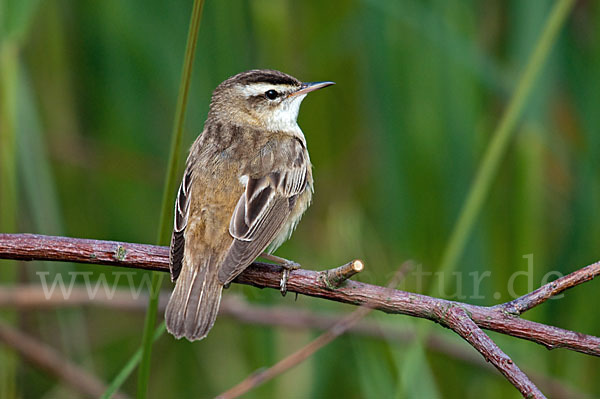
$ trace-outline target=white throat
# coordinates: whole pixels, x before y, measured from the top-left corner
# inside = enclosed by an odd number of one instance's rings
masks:
[[[297,123],[297,119],[301,103],[306,96],[306,94],[302,94],[296,96],[290,97],[284,100],[270,115],[265,122],[266,128],[273,131],[298,131],[302,135],[299,127]]]

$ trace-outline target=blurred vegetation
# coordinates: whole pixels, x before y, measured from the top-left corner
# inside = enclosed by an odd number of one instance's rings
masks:
[[[315,174],[315,200],[291,240],[277,252],[312,269],[331,267],[357,257],[366,260],[366,270],[356,279],[383,285],[405,259],[415,259],[424,271],[435,272],[485,149],[555,1],[376,1],[238,1],[206,1],[201,25],[183,142],[187,147],[202,129],[211,92],[222,79],[251,68],[276,68],[305,80],[335,80],[338,85],[308,97],[298,117],[307,139]],[[156,239],[165,169],[192,2],[130,1],[0,0],[0,230],[152,243]],[[600,134],[600,2],[579,1],[567,21],[534,88],[469,241],[444,295],[478,304],[492,304],[511,299],[511,274],[528,270],[528,254],[533,256],[531,277],[513,277],[516,295],[540,284],[548,271],[567,273],[600,258]],[[154,346],[149,397],[209,397],[227,389],[258,368],[270,365],[313,337],[317,333],[252,326],[221,318],[207,339],[199,343],[178,342],[165,334]],[[409,345],[347,335],[334,342],[298,368],[250,393],[247,397],[395,397],[406,391],[399,379]],[[105,381],[111,381],[140,344],[144,315],[96,308],[18,314],[2,310],[1,317],[39,337]],[[549,351],[536,344],[490,334],[520,367],[536,370],[592,396],[600,395],[597,358],[561,350]],[[518,393],[502,377],[428,350],[425,365],[411,365],[441,397],[492,398],[518,397]],[[600,291],[592,281],[526,314],[530,319],[599,336],[600,315],[588,306],[600,300]],[[78,398],[78,394],[16,358],[6,347],[0,347],[0,397]],[[276,291],[234,286],[224,294],[243,293],[251,302],[346,312],[351,307],[305,297],[282,299]],[[0,283],[39,282],[36,271],[99,271],[98,266],[0,263]],[[408,274],[401,288],[423,293],[438,280]],[[134,376],[123,385],[124,392],[134,395],[136,388]],[[394,317],[400,328],[423,321]],[[472,273],[492,272],[475,287]],[[372,315],[370,319],[388,321],[394,316]]]

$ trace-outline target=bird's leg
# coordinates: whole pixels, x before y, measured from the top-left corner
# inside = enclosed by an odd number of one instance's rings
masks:
[[[287,259],[270,254],[264,253],[260,256],[265,259],[273,262],[279,265],[283,268],[282,273],[282,277],[280,283],[280,291],[283,297],[287,292],[287,283],[289,275],[292,270],[296,270],[301,268],[300,264],[296,262],[288,260]]]
[[[288,269],[294,270],[299,269],[301,265],[298,263],[281,257],[264,252],[259,256],[265,259],[273,262],[285,268],[290,268]]]

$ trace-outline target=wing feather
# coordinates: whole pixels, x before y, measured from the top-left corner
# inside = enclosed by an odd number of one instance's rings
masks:
[[[219,280],[225,284],[229,283],[263,252],[278,234],[290,215],[297,196],[306,189],[308,176],[309,161],[303,146],[294,143],[292,149],[288,148],[288,158],[291,162],[283,163],[281,169],[265,173],[259,177],[249,177],[244,192],[240,197],[233,213],[230,223],[229,231],[234,239],[219,271]],[[263,154],[267,156],[272,154]]]
[[[192,178],[191,168],[189,164],[184,173],[184,176],[180,185],[176,199],[174,214],[174,227],[171,239],[169,262],[171,278],[172,281],[176,281],[181,271],[182,263],[185,247],[184,231],[187,225],[188,221],[190,203],[189,196]]]

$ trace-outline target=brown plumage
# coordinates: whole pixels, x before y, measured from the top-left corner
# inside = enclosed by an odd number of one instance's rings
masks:
[[[311,166],[304,135],[295,121],[301,101],[308,92],[332,84],[331,82],[303,83],[281,72],[269,70],[253,70],[236,75],[221,83],[214,91],[204,130],[192,145],[176,200],[174,229],[171,242],[170,264],[172,280],[177,282],[164,315],[168,331],[178,338],[185,337],[189,340],[203,339],[213,325],[217,315],[223,286],[229,283],[266,250],[273,251],[288,238],[311,201],[313,186]]]

